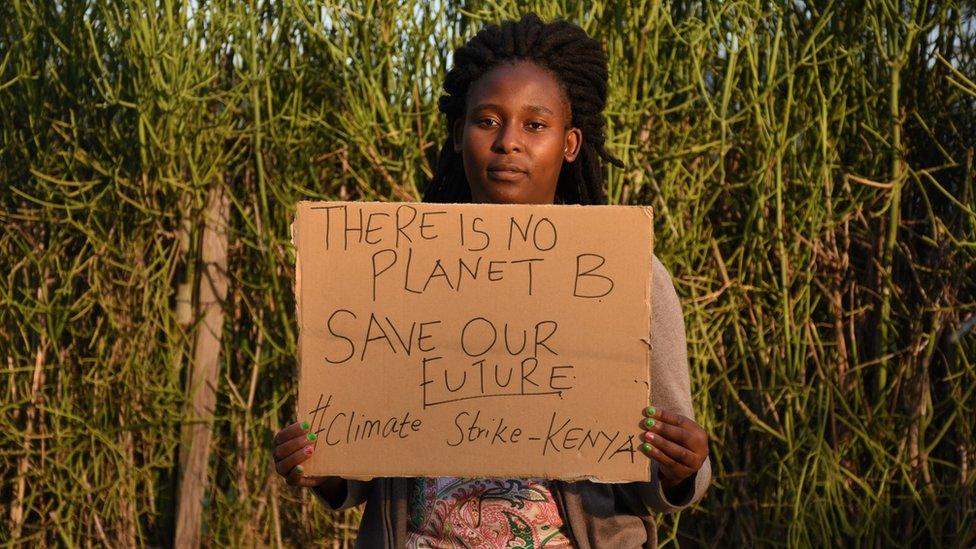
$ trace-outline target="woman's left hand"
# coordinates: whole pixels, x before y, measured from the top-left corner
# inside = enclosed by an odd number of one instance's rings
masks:
[[[704,429],[693,420],[680,414],[673,413],[650,406],[644,410],[644,419],[640,422],[643,429],[641,451],[649,457],[657,460],[660,480],[665,489],[672,488],[698,471],[708,456],[708,436]]]

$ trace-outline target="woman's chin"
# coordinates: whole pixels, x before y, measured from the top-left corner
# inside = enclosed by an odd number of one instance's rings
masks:
[[[520,179],[515,181],[496,181],[490,180],[485,182],[478,188],[472,188],[472,201],[482,203],[507,204],[552,204],[555,196],[547,196],[543,193],[539,193],[528,179]]]
[[[517,195],[501,195],[490,197],[484,202],[496,204],[519,204],[523,205],[542,204],[553,204],[553,199],[547,199],[540,197]]]

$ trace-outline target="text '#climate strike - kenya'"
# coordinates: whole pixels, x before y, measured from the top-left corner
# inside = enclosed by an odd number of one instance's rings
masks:
[[[550,413],[546,427],[537,431],[523,428],[517,420],[492,416],[476,410],[462,410],[454,416],[453,425],[439,442],[451,447],[470,445],[485,447],[518,445],[533,449],[543,456],[559,454],[565,452],[578,452],[596,463],[615,461],[620,457],[633,463],[636,459],[639,442],[634,434],[617,429],[601,429],[588,424],[583,420],[558,412]],[[424,421],[411,415],[409,411],[396,415],[373,417],[347,409],[334,410],[333,395],[320,394],[316,405],[310,412],[312,429],[318,436],[314,444],[317,448],[320,443],[330,447],[361,443],[372,440],[401,440],[423,431]]]

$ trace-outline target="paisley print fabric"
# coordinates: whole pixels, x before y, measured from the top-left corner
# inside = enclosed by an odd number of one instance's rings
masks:
[[[558,549],[571,548],[558,507],[547,483],[541,479],[463,478],[444,477],[440,478],[418,478],[414,488],[407,548],[486,548],[528,549],[545,548]]]

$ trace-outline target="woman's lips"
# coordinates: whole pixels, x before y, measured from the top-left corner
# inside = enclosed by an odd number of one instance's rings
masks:
[[[515,168],[489,168],[487,171],[488,178],[499,181],[514,181],[526,177],[528,173],[523,170]]]

